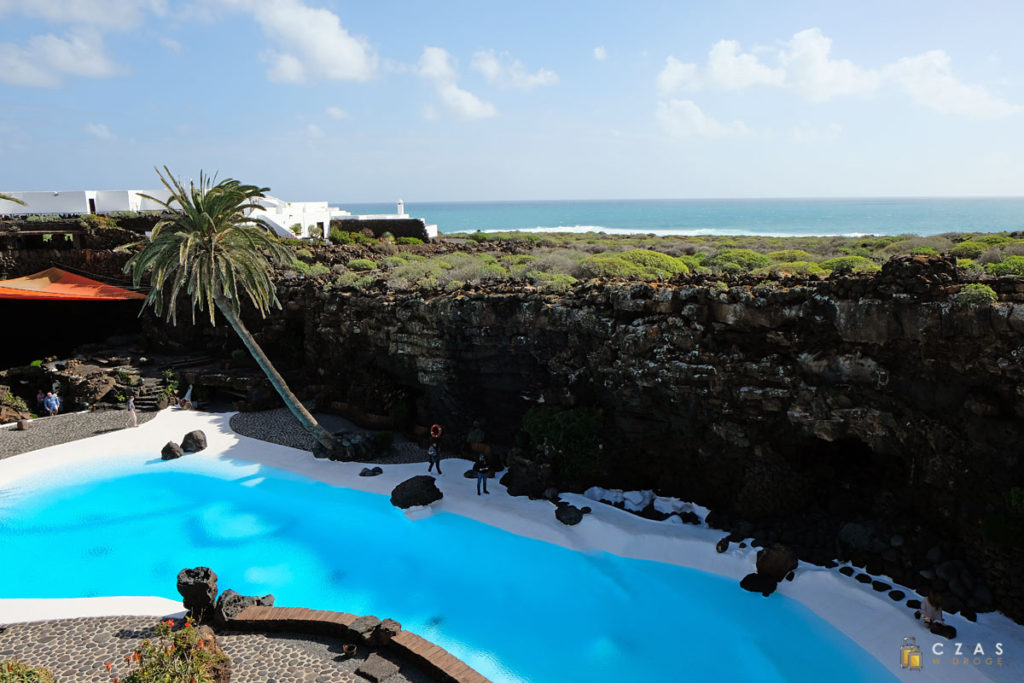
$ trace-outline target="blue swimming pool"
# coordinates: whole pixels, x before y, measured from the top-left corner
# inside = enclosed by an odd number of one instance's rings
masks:
[[[768,599],[740,590],[733,580],[677,566],[624,558],[601,552],[581,553],[503,531],[458,515],[441,513],[413,522],[380,495],[333,487],[285,471],[219,458],[189,458],[168,463],[142,456],[6,483],[0,477],[0,557],[0,598],[154,595],[177,599],[174,577],[181,568],[204,565],[215,569],[222,587],[250,594],[274,593],[278,604],[387,616],[444,647],[494,681],[629,681],[633,680],[878,681],[894,678],[885,667],[799,603],[778,594]]]

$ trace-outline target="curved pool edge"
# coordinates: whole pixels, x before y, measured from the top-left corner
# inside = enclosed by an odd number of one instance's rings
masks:
[[[440,512],[451,512],[513,533],[580,551],[600,550],[626,557],[675,564],[739,580],[753,569],[757,550],[749,547],[718,554],[714,547],[722,532],[647,520],[608,505],[597,504],[578,494],[564,494],[562,498],[578,506],[589,505],[594,509],[578,526],[566,527],[555,520],[551,503],[497,494],[505,489],[493,479],[491,496],[476,496],[474,481],[461,476],[469,462],[449,459],[447,473],[436,480],[445,497],[428,508],[410,509],[406,514],[414,520]],[[168,409],[138,428],[108,433],[0,460],[0,481],[139,452],[140,436],[156,453],[167,440],[179,441],[182,435],[194,429],[204,429],[208,440],[208,449],[187,458],[227,458],[286,470],[331,485],[386,495],[400,482],[417,474],[425,474],[425,463],[383,466],[384,474],[374,477],[358,477],[363,464],[316,460],[310,453],[242,436],[230,429],[230,415]],[[778,592],[797,601],[844,634],[899,679],[920,680],[920,672],[903,672],[895,667],[903,637],[928,635],[907,609],[833,571],[801,562],[795,582],[782,582]],[[1017,653],[1011,666],[994,671],[951,666],[928,670],[929,680],[944,681],[1024,680],[1024,629],[999,613],[979,615],[977,624],[955,615],[947,619],[959,632],[958,640],[971,643],[1001,641],[1009,654]],[[0,599],[0,623],[86,616],[76,611],[88,608],[107,611],[89,616],[139,615],[138,609],[164,610],[181,604],[164,598],[123,597],[72,599]]]

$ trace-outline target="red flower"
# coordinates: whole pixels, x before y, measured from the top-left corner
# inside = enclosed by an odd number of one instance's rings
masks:
[[[107,670],[110,671],[111,669],[111,662],[106,662],[105,665]]]
[[[192,626],[191,622],[186,622],[184,626],[184,628],[192,628]]]

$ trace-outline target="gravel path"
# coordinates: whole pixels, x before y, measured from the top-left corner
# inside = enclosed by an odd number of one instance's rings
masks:
[[[312,450],[315,441],[301,426],[286,407],[267,411],[238,413],[231,418],[230,425],[235,432],[253,438],[303,450]],[[379,464],[395,464],[421,462],[427,462],[426,451],[421,446],[396,433],[390,451],[372,462]],[[314,417],[329,433],[350,432],[371,433],[336,415],[320,413],[314,413]]]
[[[159,619],[152,617],[110,617],[106,618],[86,618],[11,624],[0,635],[0,661],[13,658],[31,666],[44,666],[52,672],[57,680],[87,683],[110,683],[115,675],[122,677],[130,670],[124,660],[143,639],[153,637],[152,628]],[[336,639],[283,632],[266,634],[238,633],[228,631],[217,634],[217,640],[232,662],[231,683],[367,683],[354,672],[371,651],[360,645],[354,658],[346,659],[341,654],[342,642]],[[391,653],[379,653],[401,667],[400,672],[385,679],[387,683],[426,683],[432,680],[415,666]],[[106,671],[105,662],[112,662],[112,671]]]
[[[126,414],[124,410],[98,410],[93,412],[73,413],[36,419],[31,422],[27,430],[19,431],[13,428],[0,428],[0,459],[35,450],[125,428]],[[136,411],[139,424],[146,422],[156,416],[154,412]]]

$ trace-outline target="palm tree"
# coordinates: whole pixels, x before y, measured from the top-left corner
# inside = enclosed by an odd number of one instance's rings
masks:
[[[151,197],[174,215],[156,224],[143,249],[129,259],[123,271],[131,272],[135,286],[139,285],[143,276],[149,274],[151,289],[144,305],[152,306],[157,316],[166,311],[166,319],[176,325],[177,300],[183,290],[189,297],[194,324],[196,309],[208,311],[211,324],[215,324],[215,307],[226,318],[303,428],[330,452],[335,446],[335,440],[297,399],[240,318],[241,301],[246,297],[263,317],[274,307],[281,308],[271,276],[271,265],[291,262],[291,254],[271,233],[265,224],[251,214],[263,208],[257,202],[269,189],[243,184],[230,178],[216,183],[216,178],[201,173],[198,184],[191,181],[187,188],[164,167],[165,176],[158,168],[157,173],[170,195],[166,201]]]
[[[10,201],[23,206],[28,206],[25,202],[20,199],[8,194],[0,193],[0,200]]]

